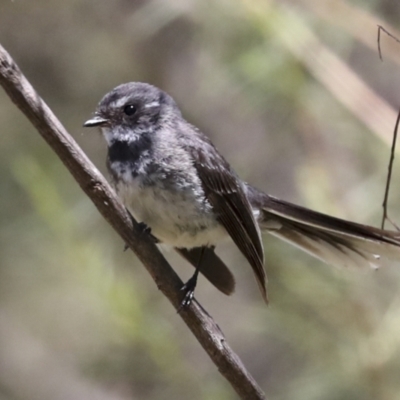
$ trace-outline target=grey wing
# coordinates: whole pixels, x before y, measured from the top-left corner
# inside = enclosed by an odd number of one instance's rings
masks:
[[[207,199],[213,208],[218,220],[224,227],[236,245],[251,265],[261,292],[265,301],[268,302],[266,287],[266,275],[264,267],[264,255],[260,232],[257,224],[255,220],[251,206],[247,198],[241,183],[224,158],[223,158],[206,138],[202,138],[201,146],[191,146],[189,149],[192,155],[194,164],[203,187]]]

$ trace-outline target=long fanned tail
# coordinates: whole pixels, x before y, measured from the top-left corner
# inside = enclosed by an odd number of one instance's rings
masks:
[[[360,267],[369,266],[373,268],[379,268],[382,259],[400,260],[400,232],[388,231],[344,220],[313,211],[267,195],[252,187],[248,187],[248,196],[254,209],[258,210],[258,222],[262,231],[266,231],[294,245],[327,263],[334,266],[355,266]]]

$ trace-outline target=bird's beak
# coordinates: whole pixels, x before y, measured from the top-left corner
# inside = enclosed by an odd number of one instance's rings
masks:
[[[94,116],[94,117],[86,121],[83,125],[83,127],[92,127],[103,126],[107,124],[108,122],[108,120],[99,116]]]

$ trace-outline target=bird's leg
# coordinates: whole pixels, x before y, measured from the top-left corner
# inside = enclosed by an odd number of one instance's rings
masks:
[[[203,257],[204,253],[206,247],[202,247],[202,249],[196,266],[195,271],[191,278],[185,283],[181,289],[185,294],[183,299],[178,309],[178,313],[184,308],[190,305],[192,301],[194,296],[194,292],[197,284],[197,280],[201,267]]]
[[[129,211],[127,210],[128,213],[132,221],[133,226],[134,225],[136,224],[140,231],[140,234],[143,235],[148,235],[151,240],[155,243],[159,243],[159,241],[156,237],[152,235],[151,230],[151,228],[143,222],[139,222],[139,223],[134,222],[133,218]],[[124,251],[126,251],[129,247],[126,243],[124,246]]]

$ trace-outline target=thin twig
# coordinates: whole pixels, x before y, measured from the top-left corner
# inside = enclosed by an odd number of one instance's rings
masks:
[[[386,183],[384,199],[382,206],[383,206],[383,213],[381,227],[383,230],[386,219],[400,232],[400,228],[388,215],[387,208],[388,204],[388,200],[391,178],[395,154],[395,150],[398,130],[400,118],[400,109],[397,117],[393,136],[392,143],[390,158],[389,162],[387,179]],[[385,32],[386,34],[400,44],[400,40],[383,27],[380,25],[378,25],[378,30],[377,39],[379,58],[383,61],[380,42],[381,35],[381,31]]]
[[[380,42],[381,35],[381,31],[385,32],[386,34],[397,42],[400,43],[400,39],[399,39],[388,31],[383,27],[380,25],[378,25],[378,31],[377,38],[378,50],[379,56],[381,61],[383,61]]]
[[[379,57],[382,62],[383,60],[381,50],[380,42],[381,32],[382,27],[379,24],[378,26],[377,41]]]
[[[154,280],[157,286],[177,310],[182,299],[182,294],[179,290],[182,286],[182,282],[151,240],[141,235],[141,231],[131,219],[105,179],[91,162],[30,84],[11,57],[0,44],[0,83],[11,99],[30,121],[55,152],[84,191],[105,218],[140,259]],[[246,369],[237,355],[232,351],[219,327],[214,321],[195,301],[179,314],[217,367],[220,372],[229,382],[233,388],[242,399],[265,399],[265,395],[253,378]]]
[[[387,220],[398,230],[400,230],[398,226],[388,217],[387,209],[389,193],[392,171],[395,156],[395,152],[398,130],[400,119],[400,109],[396,121],[394,130],[392,143],[389,163],[388,168],[388,173],[386,183],[384,199],[382,204],[383,208],[383,213],[381,225],[381,229],[384,229],[385,220]]]

